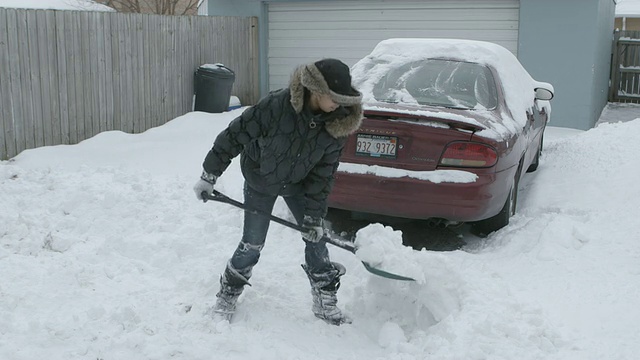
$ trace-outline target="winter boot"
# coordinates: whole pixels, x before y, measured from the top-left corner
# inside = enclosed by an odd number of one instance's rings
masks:
[[[340,263],[332,263],[337,273],[333,279],[329,281],[322,281],[318,275],[310,273],[307,267],[302,265],[309,278],[311,285],[311,291],[313,303],[312,310],[315,316],[332,325],[339,325],[352,322],[352,320],[341,311],[337,306],[337,294],[340,284],[340,277],[347,271]]]
[[[224,272],[220,278],[220,291],[216,294],[217,300],[212,310],[215,321],[216,320],[225,320],[230,321],[236,310],[236,304],[239,297],[243,291],[245,285],[251,285],[246,277],[239,273],[229,262]]]

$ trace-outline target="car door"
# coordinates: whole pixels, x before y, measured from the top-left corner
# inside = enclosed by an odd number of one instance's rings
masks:
[[[527,157],[533,160],[537,153],[542,139],[542,136],[547,120],[546,108],[541,104],[539,100],[535,100],[534,105],[527,110],[528,125],[528,136]]]

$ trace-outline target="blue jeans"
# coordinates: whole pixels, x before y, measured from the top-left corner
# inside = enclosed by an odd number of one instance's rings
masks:
[[[251,277],[252,268],[256,265],[260,257],[260,253],[265,243],[267,233],[270,223],[270,219],[264,216],[245,211],[244,220],[243,236],[230,261],[230,265],[247,280]],[[305,242],[305,269],[312,283],[317,283],[321,286],[330,283],[339,273],[330,260],[325,240],[317,243]],[[244,201],[247,208],[257,209],[267,213],[272,213],[275,202],[278,196],[261,193],[252,188],[245,181],[244,190]],[[303,194],[283,197],[298,224],[303,224],[305,198]]]

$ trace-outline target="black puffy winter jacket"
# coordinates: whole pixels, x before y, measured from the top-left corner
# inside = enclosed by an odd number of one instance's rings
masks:
[[[348,135],[359,127],[362,116],[362,105],[341,106],[333,112],[313,115],[307,107],[309,92],[297,82],[294,72],[290,87],[270,93],[257,104],[244,111],[242,115],[235,119],[217,137],[212,148],[204,160],[203,167],[206,172],[220,176],[229,165],[232,159],[241,153],[241,168],[246,181],[254,189],[268,194],[287,196],[298,194],[305,194],[305,215],[317,217],[325,217],[327,209],[327,198],[333,185],[333,175],[338,166],[340,156]]]

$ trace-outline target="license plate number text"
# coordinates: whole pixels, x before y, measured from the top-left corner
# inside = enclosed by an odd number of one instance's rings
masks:
[[[392,158],[396,158],[397,141],[397,137],[383,136],[381,135],[357,134],[356,155],[365,156],[377,157]]]

